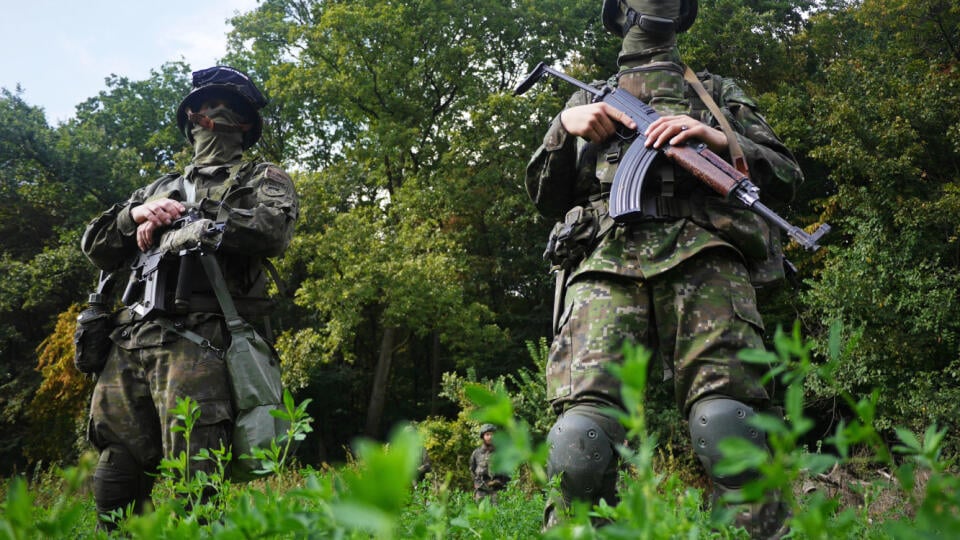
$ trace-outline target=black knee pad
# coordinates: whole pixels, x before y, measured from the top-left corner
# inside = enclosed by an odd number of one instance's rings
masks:
[[[153,484],[153,477],[147,474],[141,465],[127,449],[120,445],[111,445],[101,451],[100,458],[93,479],[93,488],[97,510],[99,514],[109,513],[117,509],[123,509],[132,503],[134,511],[138,513],[143,511],[143,506],[149,499]]]
[[[735,437],[747,440],[759,447],[766,448],[766,434],[758,428],[749,424],[749,420],[757,414],[751,406],[730,398],[711,396],[696,402],[691,408],[689,418],[689,427],[695,453],[707,472],[715,481],[728,488],[738,488],[756,477],[757,472],[750,470],[731,476],[719,476],[714,471],[714,466],[723,457],[718,445],[720,441],[726,438]]]
[[[614,445],[623,442],[625,431],[615,419],[605,418],[604,426],[591,414],[585,414],[573,408],[563,413],[551,429],[548,435],[549,455],[547,465],[547,472],[549,477],[562,473],[561,486],[565,500],[576,499],[596,502],[601,498],[609,498],[615,492],[617,456]]]

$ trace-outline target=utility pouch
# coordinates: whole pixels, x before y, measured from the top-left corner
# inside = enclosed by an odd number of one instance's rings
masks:
[[[269,449],[274,441],[279,445],[289,426],[286,421],[272,416],[271,411],[282,409],[282,387],[279,360],[272,347],[247,322],[240,322],[238,326],[230,327],[231,343],[225,357],[230,376],[233,399],[237,412],[233,431],[231,476],[234,481],[245,481],[259,477],[265,472],[261,462],[253,457],[255,448]]]
[[[231,336],[231,343],[224,356],[229,375],[233,402],[236,412],[232,441],[231,478],[235,481],[245,481],[260,477],[267,472],[261,461],[253,457],[255,448],[269,449],[275,440],[279,444],[286,434],[289,425],[287,421],[273,416],[270,411],[282,409],[282,388],[279,358],[271,345],[259,335],[253,327],[239,316],[233,300],[228,291],[218,262],[212,255],[204,254],[199,257],[220,304]]]
[[[594,248],[600,227],[599,221],[594,207],[575,206],[568,211],[563,221],[556,224],[552,230],[543,257],[556,267],[571,269],[581,262],[590,252]]]
[[[95,374],[100,372],[104,367],[112,342],[109,337],[113,329],[112,314],[106,303],[107,289],[112,287],[113,275],[101,272],[100,279],[96,292],[90,294],[87,308],[82,311],[78,317],[74,339],[75,348],[74,365],[79,372],[86,374]]]

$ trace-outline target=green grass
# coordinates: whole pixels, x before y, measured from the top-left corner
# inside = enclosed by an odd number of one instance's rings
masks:
[[[223,470],[208,476],[187,474],[191,461],[182,455],[165,460],[154,496],[155,510],[120,520],[120,534],[127,538],[230,538],[527,539],[641,538],[648,539],[747,538],[745,531],[731,527],[728,515],[704,508],[709,494],[685,481],[673,465],[659,458],[663,450],[646,430],[644,403],[648,355],[640,349],[629,349],[625,363],[618,370],[628,411],[621,420],[629,431],[632,450],[622,449],[625,465],[621,480],[621,503],[612,507],[575,506],[565,523],[544,533],[540,528],[542,509],[551,489],[544,472],[546,448],[534,439],[525,421],[516,419],[508,393],[475,384],[464,389],[476,407],[470,414],[475,421],[498,423],[494,467],[520,472],[501,495],[498,504],[474,503],[471,493],[451,487],[451,471],[434,471],[416,485],[414,481],[423,443],[420,434],[409,426],[395,430],[386,444],[358,440],[351,463],[332,469],[297,468],[288,461],[290,447],[284,442],[258,455],[269,475],[247,484],[233,484]],[[960,486],[951,461],[939,455],[945,432],[934,427],[919,435],[899,429],[899,443],[889,449],[871,424],[877,395],[845,398],[855,417],[841,424],[827,441],[840,450],[838,456],[809,451],[797,444],[813,425],[804,415],[802,389],[807,377],[824,377],[829,383],[830,363],[814,364],[809,346],[797,332],[777,334],[775,351],[746,351],[744,360],[766,364],[788,388],[785,401],[786,420],[763,416],[758,422],[768,433],[772,453],[762,453],[750,445],[726,444],[723,466],[732,472],[750,462],[760,469],[763,477],[745,490],[748,497],[779,489],[792,508],[792,538],[817,539],[871,539],[960,538]],[[106,538],[95,529],[95,514],[89,483],[96,457],[89,453],[74,466],[6,480],[0,487],[0,539],[65,538]],[[287,440],[301,438],[309,429],[309,417],[288,398],[283,413],[292,423]],[[176,412],[188,432],[197,410],[186,401]],[[193,457],[224,463],[230,457],[221,451]],[[199,492],[215,486],[220,496],[201,503]],[[829,356],[839,358],[839,342]]]

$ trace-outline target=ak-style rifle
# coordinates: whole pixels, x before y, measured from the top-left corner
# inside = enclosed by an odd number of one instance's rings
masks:
[[[829,224],[821,224],[812,235],[790,223],[759,201],[759,189],[749,178],[698,141],[694,143],[675,146],[667,144],[658,149],[650,148],[641,143],[632,144],[622,158],[611,187],[609,202],[609,214],[616,221],[627,221],[642,211],[641,200],[644,179],[648,169],[656,156],[661,153],[719,194],[728,199],[735,198],[747,207],[784,231],[804,248],[813,251],[819,249],[818,240],[831,230]],[[550,74],[578,87],[594,96],[594,102],[604,102],[627,114],[637,125],[636,132],[641,133],[660,116],[653,108],[623,89],[615,89],[608,85],[598,88],[585,83],[541,63],[516,87],[515,94],[522,95],[546,74]]]

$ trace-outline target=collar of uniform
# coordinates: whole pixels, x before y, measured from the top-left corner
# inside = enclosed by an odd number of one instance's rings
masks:
[[[184,171],[184,176],[191,179],[195,178],[198,175],[202,175],[208,177],[212,177],[217,175],[224,171],[228,170],[240,162],[233,162],[224,164],[200,166],[193,164],[187,166]]]

